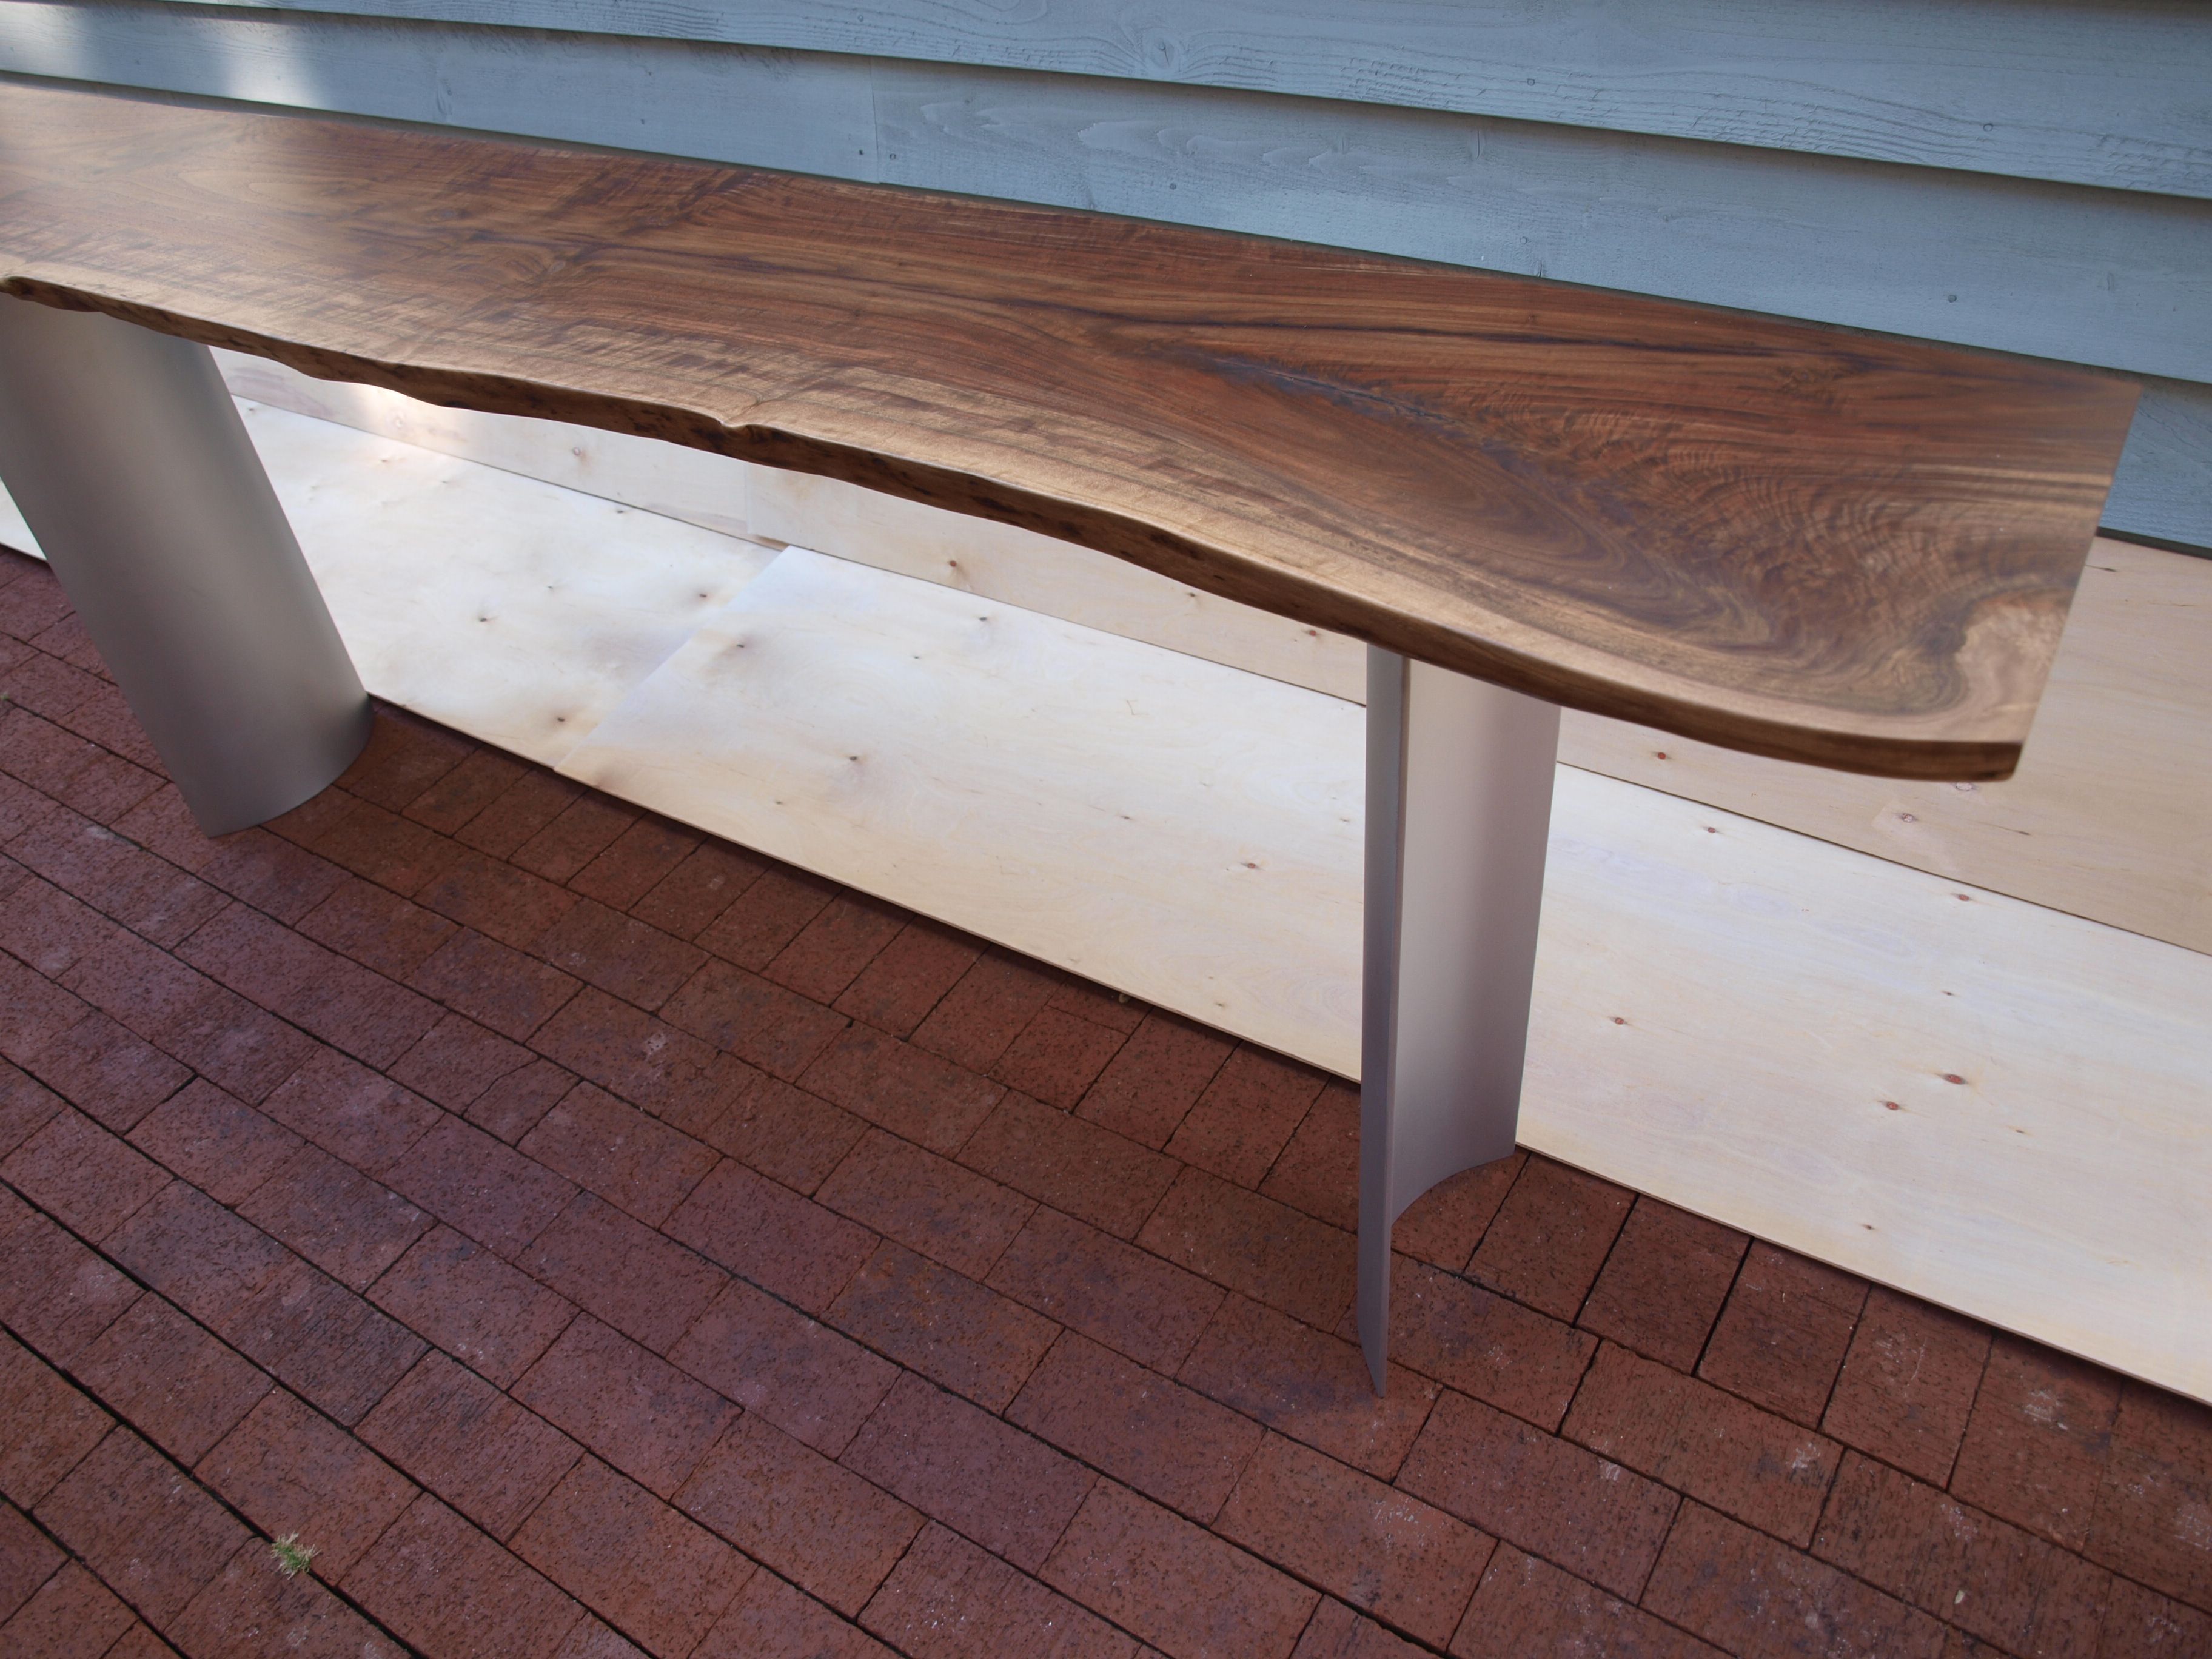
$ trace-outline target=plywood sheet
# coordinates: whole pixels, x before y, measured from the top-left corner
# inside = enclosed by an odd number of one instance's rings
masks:
[[[1347,637],[1222,599],[1087,548],[818,477],[760,467],[731,458],[552,421],[441,408],[382,388],[320,380],[264,358],[218,349],[223,375],[236,395],[614,500],[726,533],[809,548],[1357,701],[1364,699],[1364,647]]]
[[[2189,1394],[2212,1395],[2212,957],[1897,866],[1716,809],[1565,767],[1559,772],[1522,1133],[1524,1144],[1814,1256]]]
[[[531,758],[553,764],[774,556],[751,544],[345,427],[248,404],[246,421],[364,682],[374,694]]]
[[[783,554],[572,750],[560,769],[580,781],[1278,1048],[1347,1071],[1356,1065],[1364,710],[1344,702],[963,592],[793,548]]]
[[[1206,592],[1091,550],[1012,526],[975,520],[834,480],[761,468],[750,484],[750,514],[754,534],[1012,604],[1031,611],[1355,701],[1364,699],[1365,647],[1354,640]]]

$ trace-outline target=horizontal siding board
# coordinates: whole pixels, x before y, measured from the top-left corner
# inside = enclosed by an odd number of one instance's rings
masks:
[[[206,13],[191,5],[50,3],[47,0],[7,0],[0,5],[0,71],[597,144],[866,180],[878,179],[870,66],[837,57],[551,34],[538,31],[403,24],[331,16]]]
[[[21,0],[0,8],[0,70],[611,145],[1017,198],[1361,247],[2203,381],[2212,376],[2212,206],[2183,199],[1485,118],[1176,85],[639,39],[150,3],[71,7]],[[2106,522],[2116,530],[2193,544],[2212,543],[2206,400],[2189,392],[2152,397]]]
[[[2197,0],[1182,0],[1172,8],[1109,0],[1036,0],[1019,7],[937,0],[254,0],[275,8],[699,40],[1167,82],[1510,118],[2203,198],[2212,194],[2212,17]]]

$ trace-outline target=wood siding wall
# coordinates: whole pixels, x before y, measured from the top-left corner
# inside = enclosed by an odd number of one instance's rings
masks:
[[[2116,532],[2212,549],[2212,13],[2196,4],[2085,0],[1190,0],[1154,10],[1102,0],[1044,0],[1004,9],[977,0],[327,0],[240,8],[179,0],[15,0],[0,7],[0,71],[442,124],[1043,202],[1350,246],[2059,358],[2136,374],[2146,393],[2105,521]]]

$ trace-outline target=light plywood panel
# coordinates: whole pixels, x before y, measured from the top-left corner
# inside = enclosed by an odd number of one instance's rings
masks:
[[[1048,617],[794,548],[783,554],[569,754],[560,769],[580,781],[1280,1049],[1347,1071],[1356,1066],[1363,710],[1348,703]]]
[[[1365,651],[1358,641],[1190,587],[1091,549],[811,475],[763,469],[750,485],[754,534],[999,600],[1047,615],[1351,700],[1364,699]]]
[[[1562,758],[1571,764],[1717,805],[1907,865],[2206,951],[2212,948],[2212,653],[2201,644],[2212,619],[2212,562],[2104,538],[2095,543],[2021,769],[2011,781],[1976,786],[1872,779],[1741,754],[1573,710],[1562,719]],[[1357,641],[1191,591],[1085,549],[803,475],[762,471],[751,486],[755,529],[769,537],[939,582],[1351,700],[1364,700],[1364,649]]]
[[[588,495],[283,410],[245,404],[246,422],[363,681],[374,694],[546,764],[555,763],[774,556],[768,550]]]
[[[1521,1138],[1528,1146],[1822,1260],[2205,1400],[2212,1394],[2212,957],[1975,889],[1622,781],[1560,769]]]
[[[2095,542],[2020,769],[2011,780],[1973,786],[1869,779],[1733,753],[1638,726],[1570,712],[1562,724],[1562,758],[1573,764],[1755,817],[1887,859],[2209,952],[2212,951],[2212,562],[2103,538]]]
[[[817,477],[756,466],[737,459],[557,422],[441,408],[382,388],[320,380],[264,358],[217,350],[224,377],[235,395],[608,498],[727,533],[799,545],[1354,700],[1364,700],[1364,648],[1353,640],[1206,593],[1090,549]]]

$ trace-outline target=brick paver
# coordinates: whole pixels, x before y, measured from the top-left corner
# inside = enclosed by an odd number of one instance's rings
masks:
[[[1346,1085],[388,711],[346,778],[270,827],[202,839],[44,568],[0,552],[0,1652],[103,1655],[826,1656],[1401,1659],[1404,1656],[2212,1656],[2212,1411],[1523,1153],[1447,1183],[1400,1223],[1391,1390],[1375,1397],[1349,1327],[1358,1098]],[[310,1570],[283,1577],[270,1543],[296,1535]]]

